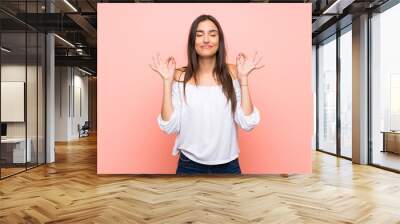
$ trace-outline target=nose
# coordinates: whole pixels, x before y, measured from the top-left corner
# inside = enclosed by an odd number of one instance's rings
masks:
[[[208,35],[205,35],[203,41],[207,43],[209,42],[209,40]]]

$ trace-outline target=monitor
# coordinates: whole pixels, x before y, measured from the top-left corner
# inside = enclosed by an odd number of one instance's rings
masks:
[[[7,124],[5,123],[1,123],[1,136],[7,136]]]

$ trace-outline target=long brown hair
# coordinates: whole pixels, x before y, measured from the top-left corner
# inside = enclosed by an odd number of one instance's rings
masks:
[[[226,51],[224,39],[224,35],[221,27],[219,23],[213,16],[209,15],[201,15],[193,21],[190,30],[188,40],[187,52],[188,60],[188,64],[185,68],[184,85],[184,95],[186,100],[186,83],[193,77],[197,86],[197,77],[196,72],[199,69],[198,56],[195,49],[195,45],[196,31],[199,23],[206,20],[210,20],[216,25],[218,29],[219,43],[219,47],[216,53],[216,65],[213,70],[213,74],[216,78],[217,82],[222,84],[223,93],[227,98],[227,102],[231,101],[231,105],[232,113],[236,112],[235,111],[237,101],[234,88],[228,66],[226,63]]]

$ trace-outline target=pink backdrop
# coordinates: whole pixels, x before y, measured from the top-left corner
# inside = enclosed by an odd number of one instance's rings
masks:
[[[158,52],[165,58],[170,55],[175,57],[178,67],[185,66],[187,37],[192,21],[201,14],[211,14],[221,23],[226,39],[228,55],[227,59],[228,63],[235,63],[235,57],[240,51],[252,56],[256,50],[263,55],[264,68],[251,74],[249,83],[253,102],[261,111],[261,123],[251,132],[239,131],[240,163],[243,174],[290,173],[310,173],[313,129],[313,105],[311,63],[311,4],[281,4],[247,3],[178,4],[136,3],[130,4],[98,3],[98,139],[97,170],[99,174],[175,174],[178,158],[171,155],[175,135],[167,135],[159,129],[156,118],[161,109],[162,93],[162,82],[160,77],[148,67],[153,53]]]

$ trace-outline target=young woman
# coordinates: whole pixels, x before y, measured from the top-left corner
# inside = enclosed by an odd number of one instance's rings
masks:
[[[170,57],[165,61],[161,59],[159,54],[153,58],[153,64],[149,66],[160,75],[163,80],[163,96],[161,112],[157,118],[161,130],[169,134],[176,132],[177,136],[173,150],[173,155],[180,155],[176,174],[222,173],[241,174],[238,156],[240,151],[238,146],[236,124],[246,131],[252,130],[260,121],[260,112],[252,103],[248,83],[249,73],[264,66],[257,66],[262,58],[256,54],[251,60],[241,53],[236,57],[236,65],[226,64],[226,52],[223,32],[219,23],[212,15],[202,15],[195,19],[191,26],[189,35],[187,52],[188,56],[188,66],[176,70],[176,63],[174,58]]]

